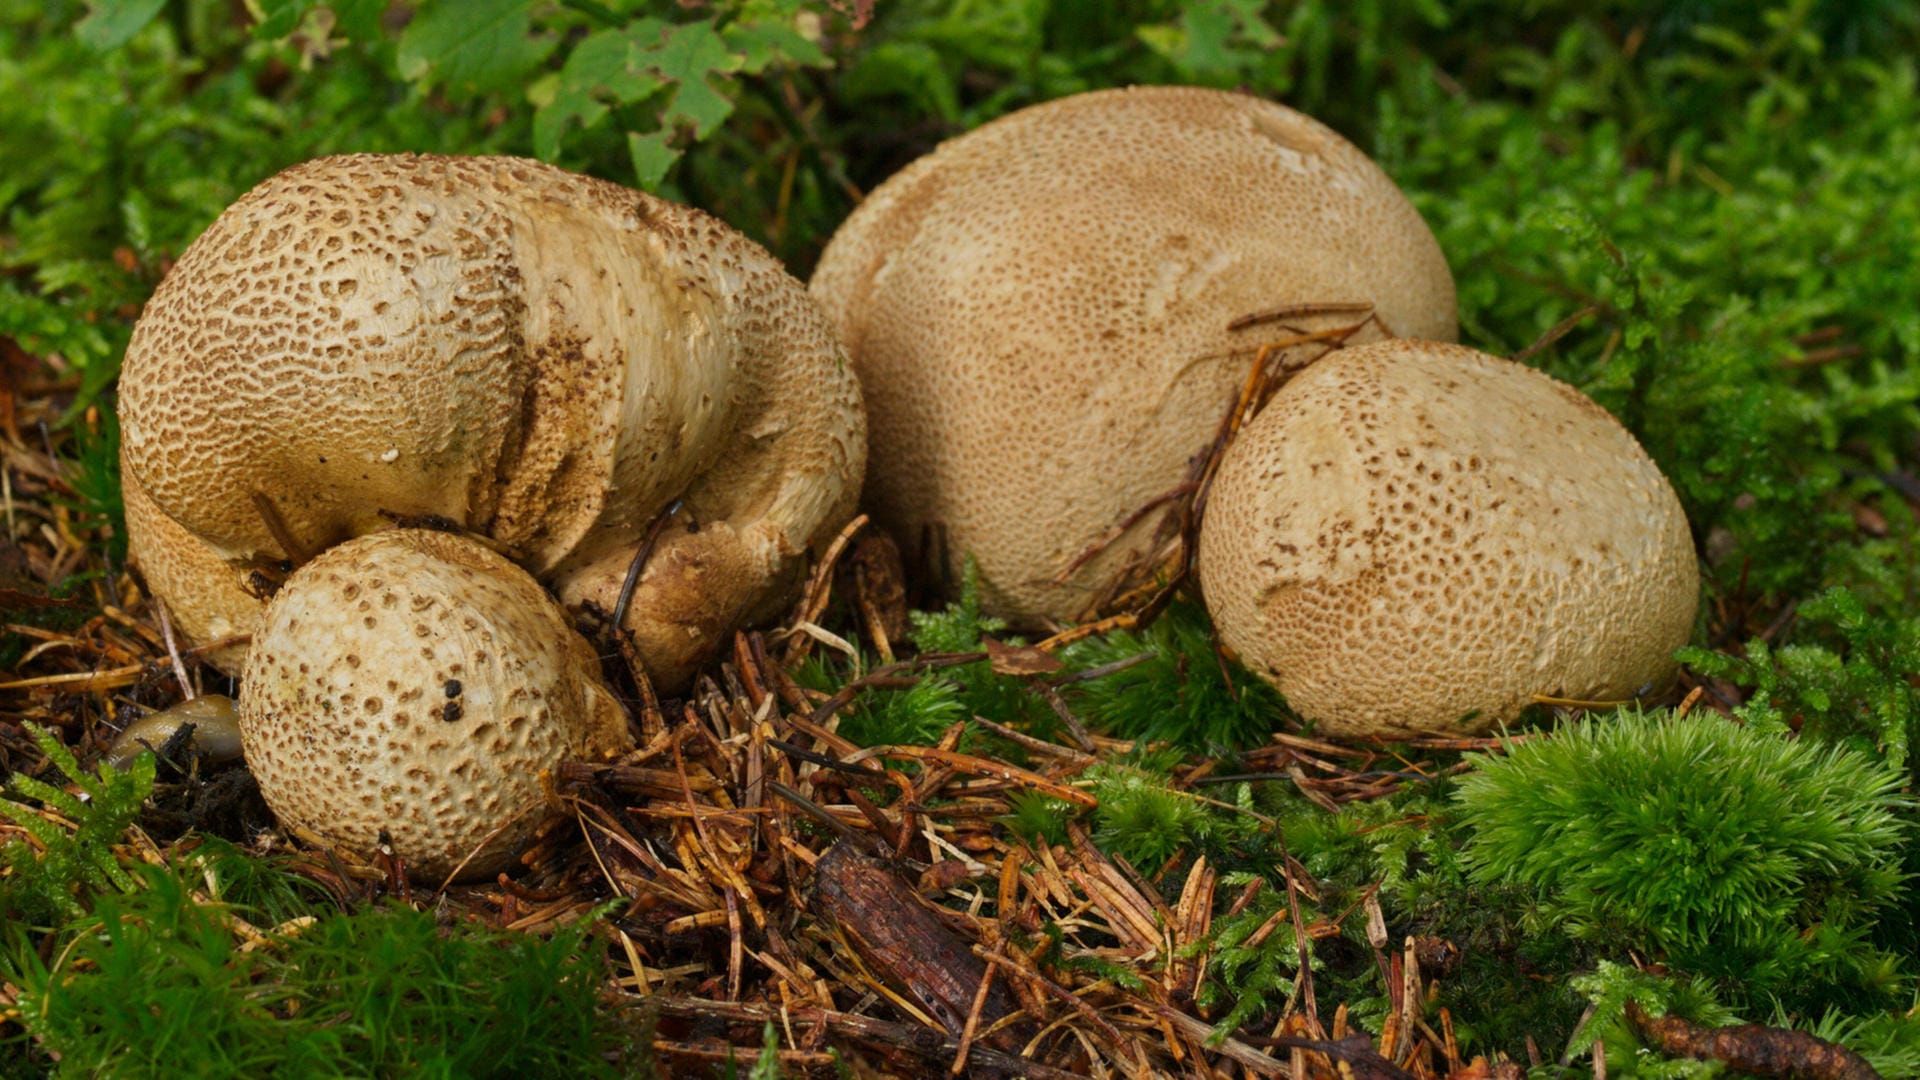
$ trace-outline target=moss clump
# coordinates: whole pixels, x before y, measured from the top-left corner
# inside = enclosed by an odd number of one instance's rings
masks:
[[[1177,604],[1142,632],[1118,631],[1077,643],[1066,652],[1071,664],[1087,669],[1138,659],[1131,667],[1073,687],[1069,699],[1095,724],[1116,736],[1213,754],[1262,744],[1287,713],[1279,692],[1216,651],[1205,611],[1194,603]]]
[[[199,861],[179,869],[140,867],[141,888],[96,896],[93,912],[64,926],[49,964],[23,935],[13,935],[0,958],[0,977],[19,988],[20,1023],[43,1052],[58,1055],[60,1075],[257,1075],[303,1061],[315,1076],[613,1076],[624,1027],[600,1005],[605,966],[586,942],[586,923],[563,929],[544,940],[527,934],[440,925],[433,913],[388,906],[329,916],[269,938],[264,948],[244,949],[231,921],[235,914],[258,920],[263,913],[202,901],[191,893],[225,871]],[[223,869],[243,855],[215,855]]]
[[[1864,754],[1727,722],[1719,717],[1624,713],[1612,719],[1579,721],[1543,738],[1514,744],[1506,757],[1483,757],[1458,786],[1459,815],[1472,832],[1464,853],[1473,879],[1483,884],[1516,883],[1536,889],[1542,921],[1581,941],[1651,950],[1674,969],[1718,979],[1733,1001],[1796,1000],[1813,984],[1845,992],[1869,990],[1888,967],[1867,936],[1903,887],[1900,774]]]
[[[0,847],[0,921],[16,918],[38,923],[82,913],[82,898],[90,893],[133,889],[136,884],[111,849],[138,816],[154,785],[154,757],[142,754],[124,773],[103,765],[95,774],[82,769],[73,753],[50,731],[27,725],[37,745],[53,765],[73,780],[77,795],[44,780],[17,773],[8,780],[7,793],[16,798],[0,798],[0,815],[28,833],[38,850],[19,839]],[[71,831],[56,825],[17,799],[34,799],[74,824]]]

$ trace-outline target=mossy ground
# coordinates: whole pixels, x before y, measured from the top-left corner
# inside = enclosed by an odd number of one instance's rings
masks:
[[[1920,1074],[1912,734],[1920,643],[1914,540],[1920,476],[1920,6],[1899,0],[1639,3],[885,0],[876,5],[737,0],[703,6],[488,0],[468,39],[449,32],[452,4],[203,0],[97,4],[0,2],[0,445],[6,457],[0,772],[15,776],[0,908],[0,1075],[291,1072],[295,1052],[372,1075],[643,1073],[656,1065],[726,1072],[719,1044],[738,1046],[739,1071],[946,1068],[886,1043],[894,1029],[765,1025],[761,1001],[917,1024],[790,893],[764,894],[765,930],[700,851],[737,841],[780,891],[805,878],[780,838],[817,853],[835,834],[785,810],[774,832],[720,817],[696,844],[686,822],[630,809],[679,795],[670,760],[573,778],[579,814],[548,839],[527,879],[431,898],[278,838],[237,769],[163,767],[150,793],[83,777],[121,716],[178,698],[159,626],[124,567],[111,386],[132,318],[173,257],[238,193],[284,164],[340,149],[534,153],[710,208],[805,272],[856,195],[944,137],[1040,99],[1134,81],[1250,88],[1319,115],[1376,157],[1427,216],[1455,270],[1466,343],[1530,361],[1585,389],[1629,425],[1674,481],[1694,527],[1706,580],[1684,711],[1615,718],[1610,742],[1566,730],[1500,763],[1450,744],[1326,748],[1218,662],[1195,611],[1178,606],[1151,629],[1075,645],[1060,674],[1003,675],[981,658],[864,690],[847,700],[839,731],[867,742],[929,743],[1076,788],[986,783],[927,760],[895,759],[897,781],[807,787],[872,830],[911,814],[954,848],[909,853],[961,876],[920,882],[969,940],[1090,1001],[1043,1058],[1216,1053],[1149,1018],[1154,1000],[1206,1018],[1255,1053],[1284,1017],[1306,1014],[1306,956],[1317,1017],[1416,1040],[1445,1013],[1461,1050],[1592,1071],[1598,1041],[1610,1075],[1687,1075],[1706,1067],[1645,1051],[1623,1015],[1626,999],[1708,1024],[1738,1018],[1842,1036],[1891,1076]],[[764,737],[732,710],[770,692],[802,716],[878,659],[818,656],[788,684],[749,649],[695,702],[713,738],[681,747],[711,809],[745,806],[724,736]],[[1603,850],[1506,844],[1511,834],[1569,836],[1560,791],[1579,791],[1577,815],[1626,821]],[[979,618],[963,605],[918,621],[917,646],[941,654],[980,648]],[[1172,928],[1150,961],[1127,945],[1129,904]],[[1748,869],[1688,885],[1669,868],[1705,849]],[[692,1023],[672,1010],[733,995],[731,1019]],[[1073,1011],[1024,975],[1008,974],[1044,1017]],[[30,721],[89,764],[61,766],[28,732]],[[1427,988],[1410,998],[1391,976],[1417,962]],[[860,618],[836,605],[830,625],[859,642]]]

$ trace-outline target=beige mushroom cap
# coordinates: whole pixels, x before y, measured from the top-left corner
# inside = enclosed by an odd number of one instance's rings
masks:
[[[462,878],[489,876],[509,865],[535,831],[552,816],[541,776],[565,759],[606,756],[631,747],[623,711],[600,680],[597,658],[555,602],[527,572],[473,540],[449,533],[403,529],[374,533],[333,547],[294,573],[271,600],[246,662],[240,709],[242,749],[266,800],[285,828],[303,827],[349,850],[371,851],[383,829],[414,875],[436,884],[460,865]]]
[[[1629,432],[1578,390],[1530,368],[1448,343],[1388,341],[1333,353],[1291,380],[1229,446],[1200,528],[1200,579],[1221,640],[1285,695],[1294,709],[1333,735],[1471,733],[1511,720],[1537,695],[1608,702],[1663,691],[1677,674],[1671,655],[1691,637],[1698,596],[1698,568],[1687,522],[1671,486]]]
[[[1306,330],[1348,326],[1364,317],[1348,309],[1228,330],[1234,318],[1291,304],[1372,304],[1394,334],[1450,339],[1455,334],[1454,289],[1444,257],[1418,214],[1384,173],[1335,132],[1293,110],[1248,96],[1198,88],[1146,87],[1084,94],[1019,111],[945,143],[880,186],[855,211],[829,244],[809,286],[839,328],[866,392],[872,446],[865,504],[912,551],[931,527],[944,527],[952,564],[969,552],[978,559],[988,608],[1020,622],[1078,618],[1129,558],[1147,548],[1158,517],[1150,517],[1061,587],[1051,581],[1096,540],[1181,482],[1190,457],[1205,450],[1260,346]],[[1381,336],[1371,324],[1353,340]]]
[[[194,639],[245,626],[239,586],[250,562],[299,561],[351,537],[412,518],[439,518],[486,536],[570,601],[610,607],[651,521],[677,496],[686,508],[660,539],[628,613],[651,672],[667,686],[680,684],[738,621],[781,606],[809,545],[829,537],[853,511],[866,448],[858,387],[826,322],[800,287],[766,251],[704,213],[534,162],[510,158],[358,155],[312,160],[268,179],[233,205],[181,256],[137,324],[122,373],[123,469],[151,509],[129,522],[134,557]]]

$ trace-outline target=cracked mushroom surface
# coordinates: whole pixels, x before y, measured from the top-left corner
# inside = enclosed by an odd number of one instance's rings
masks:
[[[187,635],[200,643],[253,630],[262,605],[247,589],[250,571],[300,564],[334,545],[402,520],[447,523],[487,537],[571,603],[611,610],[648,527],[678,497],[685,506],[659,536],[626,615],[650,674],[666,688],[682,685],[736,624],[771,616],[789,599],[808,547],[828,537],[852,514],[866,451],[859,388],[830,329],[798,283],[764,250],[705,213],[532,161],[497,157],[354,155],[317,159],[272,176],[235,203],[185,252],[149,302],[134,332],[119,384],[132,555]],[[215,659],[236,670],[245,650],[235,645]]]
[[[331,548],[292,574],[269,604],[246,661],[239,715],[242,749],[263,795],[285,829],[304,828],[331,842],[366,854],[385,836],[416,878],[436,884],[457,869],[461,878],[488,877],[509,866],[534,832],[552,816],[543,775],[564,760],[607,757],[631,748],[624,712],[601,681],[597,657],[556,603],[527,572],[473,539],[443,532],[397,529],[366,535]]]
[[[1341,350],[1317,362],[1288,382],[1228,448],[1201,526],[1198,572],[1220,639],[1324,732],[1339,735],[1468,734],[1512,720],[1537,696],[1613,702],[1665,692],[1678,672],[1672,656],[1691,636],[1698,599],[1698,567],[1687,521],[1671,485],[1629,432],[1581,392],[1533,369],[1452,344],[1397,340]]]
[[[943,144],[875,189],[831,240],[808,286],[836,324],[864,384],[873,450],[866,479],[866,508],[903,543],[911,563],[926,563],[922,540],[942,531],[950,577],[968,553],[977,558],[986,607],[1023,625],[1085,617],[1129,561],[1149,557],[1160,514],[1150,514],[1062,585],[1053,580],[1094,543],[1182,483],[1190,457],[1205,451],[1261,345],[1364,322],[1352,341],[1391,334],[1450,339],[1456,334],[1454,287],[1445,259],[1420,216],[1383,172],[1334,131],[1284,106],[1236,93],[1185,87],[1141,87],[1084,94],[1021,110]],[[1231,329],[1237,317],[1291,307],[1288,316]],[[1325,346],[1301,345],[1284,362],[1303,361]]]

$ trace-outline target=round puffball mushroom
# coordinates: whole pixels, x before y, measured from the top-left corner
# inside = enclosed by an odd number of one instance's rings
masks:
[[[945,143],[874,190],[831,240],[808,287],[836,323],[864,386],[871,436],[865,507],[904,544],[911,562],[928,563],[922,542],[943,532],[949,575],[969,553],[979,566],[986,607],[1023,625],[1088,616],[1128,565],[1152,560],[1161,513],[1148,514],[1059,586],[1053,580],[1105,536],[1181,484],[1191,458],[1206,451],[1261,345],[1361,323],[1354,342],[1388,333],[1450,339],[1456,331],[1452,277],[1430,230],[1388,177],[1337,133],[1286,107],[1239,94],[1197,88],[1147,87],[1084,94],[1019,111]],[[1298,346],[1282,362],[1301,362],[1326,346]],[[1279,310],[1285,315],[1236,327],[1236,318]]]
[[[800,287],[765,250],[703,213],[541,164],[512,158],[356,155],[315,160],[273,176],[231,206],[183,255],[148,304],[132,338],[120,382],[127,512],[133,556],[188,636],[202,643],[254,630],[262,607],[247,582],[399,520],[445,522],[487,537],[571,603],[612,609],[651,524],[678,498],[684,505],[653,546],[626,615],[649,672],[666,688],[678,687],[736,624],[774,615],[797,586],[804,552],[851,516],[865,459],[864,421],[857,384],[827,323]],[[245,647],[234,645],[215,659],[236,671]]]
[[[245,757],[283,828],[301,827],[338,846],[371,852],[383,833],[416,878],[436,884],[457,870],[461,878],[491,876],[507,866],[551,815],[542,775],[565,759],[609,757],[632,747],[624,713],[600,679],[597,657],[557,604],[527,572],[473,539],[443,532],[397,528],[337,544],[294,572],[272,598],[251,647],[242,682],[240,729]]]
[[[1533,369],[1452,344],[1402,340],[1345,349],[1321,359],[1290,380],[1227,449],[1211,492],[1200,531],[1198,574],[1221,641],[1281,691],[1298,713],[1334,735],[1467,734],[1512,720],[1536,696],[1608,701],[1663,692],[1677,674],[1672,654],[1689,640],[1697,606],[1698,570],[1687,521],[1671,486],[1635,440],[1613,417],[1579,391]]]

